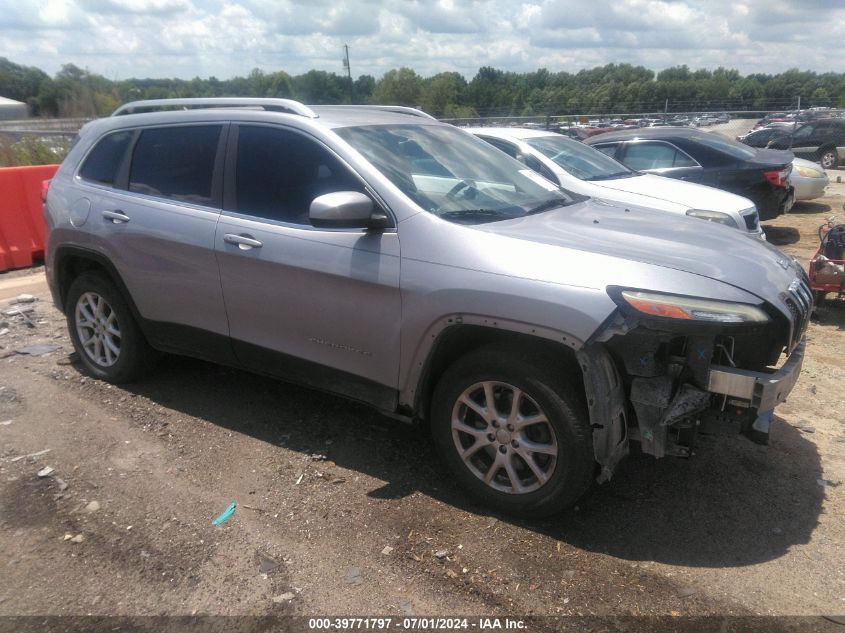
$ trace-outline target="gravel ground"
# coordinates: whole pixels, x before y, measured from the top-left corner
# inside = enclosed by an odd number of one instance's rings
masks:
[[[740,439],[703,437],[692,460],[629,457],[611,483],[596,488],[576,509],[548,521],[515,521],[470,504],[444,473],[422,431],[389,420],[360,405],[253,375],[183,358],[167,357],[153,377],[121,389],[84,376],[74,362],[62,317],[41,292],[25,316],[0,316],[0,413],[0,630],[57,630],[73,620],[49,620],[54,629],[8,616],[274,615],[447,615],[528,617],[533,630],[711,630],[689,616],[732,616],[713,630],[845,631],[822,615],[845,615],[845,486],[845,301],[828,303],[811,323],[805,369],[790,399],[778,409],[769,448]],[[845,185],[831,185],[828,195],[766,225],[770,241],[806,262],[817,245],[816,227],[845,201]],[[235,514],[217,527],[211,521],[235,501]],[[15,351],[32,344],[54,345],[25,354]],[[93,620],[83,620],[82,629],[97,629]],[[539,616],[571,616],[545,621]]]

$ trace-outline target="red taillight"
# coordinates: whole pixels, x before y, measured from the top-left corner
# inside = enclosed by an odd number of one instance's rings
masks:
[[[46,202],[47,195],[48,193],[51,180],[47,179],[42,181],[41,186],[41,196],[42,202]]]
[[[787,184],[787,179],[791,170],[791,166],[781,170],[775,171],[766,171],[763,175],[773,186],[780,187],[785,187]]]

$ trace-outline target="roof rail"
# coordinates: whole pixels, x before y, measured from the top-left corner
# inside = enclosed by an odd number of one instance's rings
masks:
[[[406,114],[434,120],[438,120],[435,117],[419,109],[404,106],[390,105],[363,105],[361,106],[349,106],[352,107],[358,107],[368,109],[372,109]]]
[[[360,108],[363,110],[381,110],[385,112],[395,112],[401,114],[409,114],[412,116],[416,116],[435,121],[438,119],[425,112],[416,108],[410,108],[406,106],[382,106],[360,105],[335,105],[333,106],[319,106],[322,108]]]
[[[125,104],[116,109],[111,116],[115,116],[173,108],[189,109],[194,108],[260,108],[270,111],[286,112],[310,118],[318,118],[317,114],[308,107],[299,102],[293,100],[276,98],[189,98],[157,99],[136,101]]]

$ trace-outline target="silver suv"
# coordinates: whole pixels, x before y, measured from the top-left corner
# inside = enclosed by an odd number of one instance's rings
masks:
[[[414,110],[395,107],[334,106],[312,107],[277,98],[138,101],[86,126],[49,187],[45,210],[49,228],[47,272],[56,305],[66,313],[71,338],[88,372],[109,382],[129,381],[152,367],[159,351],[184,354],[244,368],[363,401],[398,419],[428,421],[435,445],[457,481],[482,501],[510,513],[547,515],[575,502],[594,481],[608,480],[633,439],[651,456],[689,455],[697,432],[745,431],[765,442],[773,408],[787,396],[799,374],[812,298],[802,269],[772,246],[747,239],[736,230],[686,217],[669,224],[662,212],[616,206],[562,191],[522,164],[467,133]]]

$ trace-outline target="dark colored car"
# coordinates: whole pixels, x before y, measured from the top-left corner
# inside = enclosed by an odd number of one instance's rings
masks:
[[[761,219],[771,219],[790,210],[794,201],[793,191],[787,181],[794,155],[789,151],[753,148],[720,135],[689,128],[664,127],[612,132],[583,141],[637,171],[686,180],[718,188],[749,198],[755,203]]]
[[[831,118],[824,118],[802,125],[793,131],[791,137],[792,142],[791,151],[799,157],[819,162],[824,169],[835,169],[841,161],[845,160],[845,119]]]
[[[766,127],[753,130],[747,134],[737,137],[738,141],[755,148],[790,149],[792,127]]]
[[[794,126],[783,126],[760,128],[736,139],[741,142],[752,147],[778,149],[790,149],[797,157],[819,162],[824,169],[835,169],[845,158],[845,119],[835,118],[823,118],[810,122],[798,123]]]

